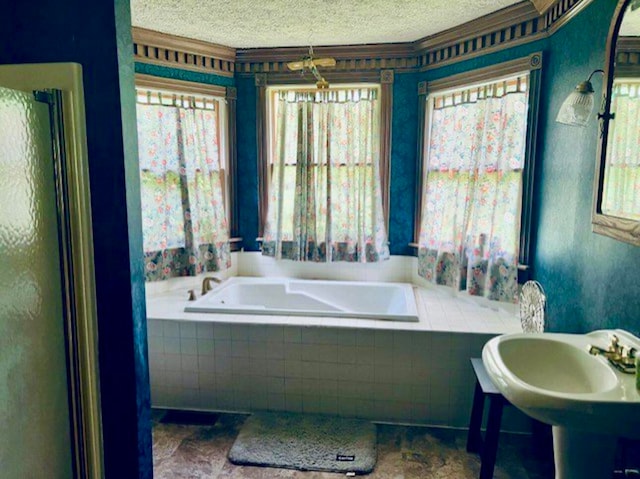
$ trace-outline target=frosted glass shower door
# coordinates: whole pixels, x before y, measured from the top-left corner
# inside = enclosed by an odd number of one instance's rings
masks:
[[[48,104],[35,101],[33,94],[0,87],[0,476],[7,479],[22,478],[73,478],[68,388],[63,311],[63,291],[61,281],[56,196]]]

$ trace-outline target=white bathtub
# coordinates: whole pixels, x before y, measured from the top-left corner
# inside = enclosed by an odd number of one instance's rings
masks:
[[[226,281],[185,308],[185,312],[205,312],[242,314],[338,317],[417,322],[419,319],[412,285],[401,283],[354,282],[340,281],[306,280],[280,278],[235,277]]]

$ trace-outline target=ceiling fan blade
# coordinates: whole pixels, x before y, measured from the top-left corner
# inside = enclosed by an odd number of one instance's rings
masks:
[[[304,61],[296,61],[292,62],[288,62],[287,65],[288,68],[293,71],[300,70],[304,68]]]
[[[316,66],[325,67],[332,67],[336,66],[336,60],[333,58],[315,58],[314,57],[313,62]]]

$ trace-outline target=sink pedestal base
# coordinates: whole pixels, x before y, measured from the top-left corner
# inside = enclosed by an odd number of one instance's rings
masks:
[[[574,430],[558,426],[552,426],[553,435],[555,470],[555,479],[599,479],[611,477],[614,467],[617,437]]]

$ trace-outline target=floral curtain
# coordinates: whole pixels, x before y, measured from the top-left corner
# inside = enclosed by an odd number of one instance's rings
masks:
[[[137,117],[142,204],[143,238],[146,278],[148,282],[178,276],[192,276],[207,271],[216,271],[230,267],[229,237],[224,204],[224,171],[220,146],[219,110],[217,102],[198,102],[194,99],[172,98],[167,105],[161,96],[157,96],[157,103],[153,103],[150,95],[138,95]]]
[[[637,81],[621,79],[614,82],[611,101],[611,111],[615,113],[615,117],[610,123],[607,150],[607,159],[602,204],[602,212],[608,215],[636,219],[640,219],[640,85]]]
[[[263,237],[263,254],[277,258],[301,261],[334,261],[373,262],[388,258],[389,254],[382,205],[379,158],[379,121],[378,90],[373,88],[313,92],[291,91],[277,91],[273,102],[275,146],[273,155],[267,220]]]
[[[419,243],[419,275],[431,281],[494,300],[514,302],[517,297],[517,267],[519,239],[522,180],[522,171],[524,166],[528,99],[526,75],[448,94],[430,96],[425,147],[425,171]]]

